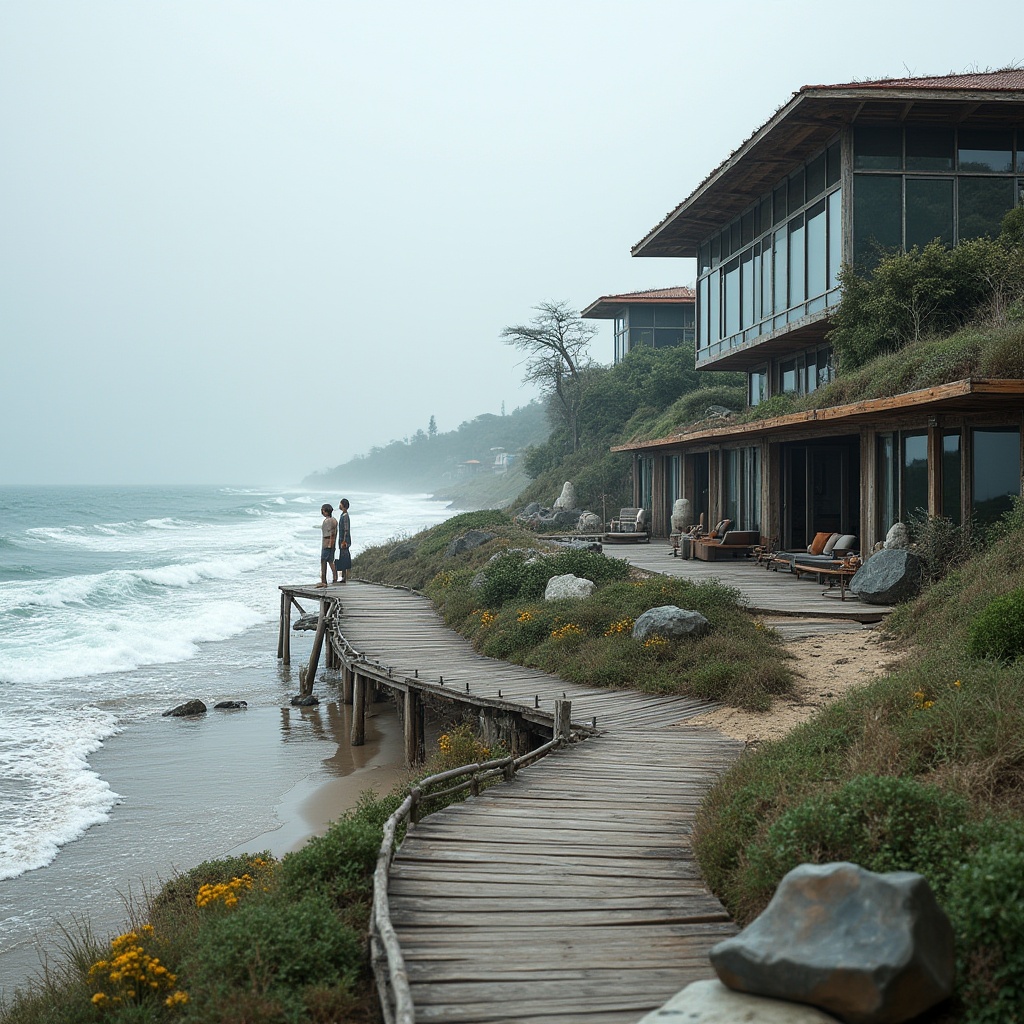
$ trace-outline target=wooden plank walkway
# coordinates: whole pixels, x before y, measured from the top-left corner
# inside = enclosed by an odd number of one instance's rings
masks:
[[[621,558],[642,569],[699,581],[715,578],[739,590],[746,600],[748,609],[754,613],[864,622],[876,622],[882,620],[893,610],[891,606],[866,604],[847,591],[846,600],[841,601],[838,586],[830,590],[809,576],[798,578],[787,571],[771,571],[747,558],[711,562],[673,557],[667,541],[655,539],[648,544],[626,545],[605,545],[605,555]]]
[[[693,980],[714,976],[706,955],[712,945],[736,929],[699,877],[688,841],[697,804],[716,777],[741,751],[742,745],[706,728],[672,726],[715,705],[708,702],[575,685],[542,672],[485,658],[444,625],[428,601],[414,593],[352,582],[326,591],[342,603],[341,631],[357,650],[402,674],[443,681],[447,687],[545,708],[564,696],[573,702],[573,720],[588,723],[595,716],[602,734],[548,756],[512,781],[426,818],[409,831],[392,866],[390,910],[409,971],[418,1021],[562,1024],[583,1020],[612,1024],[632,1023]]]

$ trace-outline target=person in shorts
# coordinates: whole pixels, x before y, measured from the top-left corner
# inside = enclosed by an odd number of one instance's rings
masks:
[[[333,517],[333,507],[329,504],[325,504],[320,508],[323,518],[322,527],[322,543],[320,565],[320,572],[321,580],[317,587],[326,587],[328,583],[326,574],[329,566],[333,576],[332,583],[338,583],[338,574],[335,564],[334,554],[338,532],[338,523]]]

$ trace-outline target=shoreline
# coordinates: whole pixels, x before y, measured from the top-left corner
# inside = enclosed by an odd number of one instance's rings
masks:
[[[61,848],[49,865],[0,882],[0,1000],[29,985],[43,973],[43,954],[59,962],[64,929],[76,935],[85,924],[100,940],[125,930],[129,906],[156,892],[176,871],[189,870],[202,861],[267,850],[278,858],[320,835],[368,790],[383,794],[406,777],[402,733],[392,703],[368,705],[365,746],[353,748],[347,743],[351,709],[339,703],[336,688],[328,681],[317,685],[322,704],[313,708],[276,707],[267,704],[238,711],[210,712],[195,719],[148,717],[110,738],[90,758],[90,765],[120,796],[108,819]]]

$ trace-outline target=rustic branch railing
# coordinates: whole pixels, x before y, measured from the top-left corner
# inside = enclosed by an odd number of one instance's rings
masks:
[[[441,799],[467,790],[473,795],[478,795],[482,785],[499,777],[510,782],[518,771],[569,741],[569,733],[557,733],[551,741],[519,757],[510,757],[464,766],[424,778],[413,786],[409,794],[384,825],[382,842],[374,875],[374,891],[370,920],[371,960],[386,1024],[415,1024],[415,1012],[404,957],[390,918],[389,897],[389,875],[396,849],[396,835],[403,824],[413,827],[427,811],[424,806],[428,801]],[[431,787],[455,779],[463,780],[454,785],[438,790],[423,791]],[[559,719],[567,722],[567,716],[559,715]]]

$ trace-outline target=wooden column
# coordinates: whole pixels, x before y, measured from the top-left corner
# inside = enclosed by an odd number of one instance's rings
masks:
[[[306,675],[304,694],[312,693],[326,630],[326,612],[327,604],[326,599],[321,599],[317,627]]]
[[[571,701],[563,699],[555,701],[554,716],[554,738],[561,738],[568,741],[571,733]]]
[[[352,724],[350,739],[351,746],[362,746],[365,741],[365,719],[366,693],[367,679],[360,672],[354,672]]]
[[[281,627],[281,635],[279,639],[280,655],[284,665],[290,665],[291,606],[292,602],[291,594],[287,592],[282,592]]]
[[[353,701],[353,683],[354,671],[351,666],[343,662],[342,669],[342,702],[346,705],[352,705]]]
[[[404,693],[403,723],[404,727],[404,743],[406,763],[411,766],[417,763],[418,759],[419,744],[418,740],[420,709],[421,702],[418,695],[412,688],[407,688]]]
[[[942,466],[943,444],[942,429],[938,422],[937,417],[930,417],[927,432],[927,467],[928,487],[927,491],[928,511],[929,516],[942,516],[942,499],[943,495]]]

